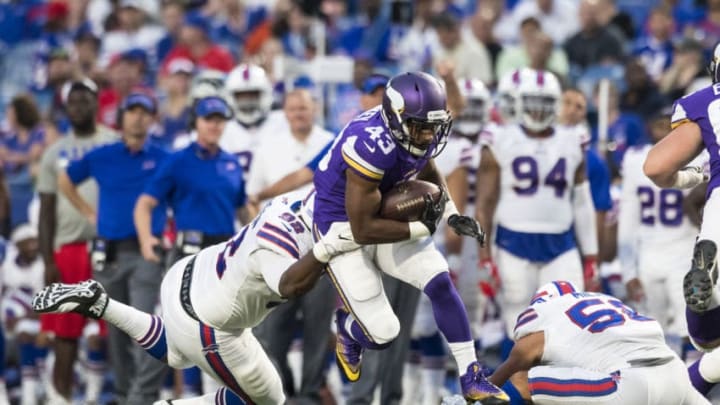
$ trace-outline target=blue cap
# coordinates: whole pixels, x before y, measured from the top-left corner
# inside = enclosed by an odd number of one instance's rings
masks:
[[[362,92],[366,94],[370,94],[380,87],[385,87],[389,81],[389,77],[385,75],[379,74],[371,74],[363,81],[362,88]]]
[[[196,116],[205,118],[212,115],[218,115],[227,120],[232,119],[232,112],[229,105],[222,97],[212,96],[199,99],[196,103],[194,108],[194,112]]]
[[[151,96],[144,93],[137,93],[132,93],[125,98],[122,103],[120,108],[124,111],[136,106],[139,106],[143,108],[147,111],[153,114],[157,113],[157,107],[155,99]]]
[[[210,29],[210,22],[207,17],[196,11],[193,11],[186,14],[184,20],[184,25],[192,27],[200,30],[207,34]]]

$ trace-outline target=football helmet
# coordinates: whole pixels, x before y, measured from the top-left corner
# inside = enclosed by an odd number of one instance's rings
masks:
[[[256,65],[243,63],[237,66],[230,72],[225,83],[225,89],[235,113],[235,117],[242,125],[251,126],[257,124],[265,118],[271,110],[273,99],[273,86],[264,69]]]
[[[557,280],[545,284],[537,290],[531,300],[531,305],[541,300],[546,301],[568,294],[580,292],[583,290],[577,288],[574,284],[569,281]]]
[[[504,123],[508,124],[517,122],[516,106],[517,94],[517,90],[520,83],[521,69],[514,69],[501,77],[497,87],[496,102],[498,111],[503,122]]]
[[[462,112],[454,119],[453,130],[461,135],[473,137],[477,136],[489,120],[491,99],[490,93],[484,83],[477,79],[458,79],[458,85],[461,95],[464,97],[466,105]]]
[[[712,57],[709,64],[707,68],[708,72],[711,77],[713,84],[720,82],[720,42],[714,46]]]
[[[553,73],[541,70],[526,72],[521,72],[520,83],[517,89],[516,111],[518,122],[526,128],[532,131],[544,131],[552,125],[556,118],[559,111],[561,94],[561,87],[559,81]]]
[[[214,96],[225,97],[223,90],[226,74],[218,70],[206,69],[208,70],[203,70],[194,77],[191,83],[190,92],[191,105],[200,99]]]
[[[386,86],[386,90],[382,102],[382,115],[396,142],[404,149],[414,156],[419,157],[435,156],[441,152],[446,142],[452,124],[452,120],[446,104],[446,93],[443,84],[432,76],[422,72],[407,72],[392,77]],[[427,131],[432,131],[432,138],[428,143],[422,135]]]

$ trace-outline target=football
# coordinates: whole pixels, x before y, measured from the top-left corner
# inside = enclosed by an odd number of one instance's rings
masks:
[[[393,189],[385,193],[382,200],[380,214],[382,218],[408,222],[418,220],[422,214],[425,206],[424,199],[425,195],[430,194],[434,202],[438,202],[442,194],[440,189],[436,184],[420,180],[411,180],[397,184]]]

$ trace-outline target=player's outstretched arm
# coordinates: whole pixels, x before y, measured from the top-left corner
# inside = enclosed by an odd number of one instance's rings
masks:
[[[475,216],[482,228],[486,233],[486,240],[491,239],[489,234],[492,230],[493,224],[492,220],[495,214],[500,192],[500,167],[494,155],[488,146],[483,146],[481,154],[480,165],[477,172],[476,192],[477,192]],[[491,258],[489,243],[480,251],[480,258],[483,260],[490,260]]]
[[[262,190],[256,196],[251,196],[252,202],[258,202],[275,197],[279,195],[299,188],[309,183],[313,180],[313,171],[309,168],[304,166],[290,173],[271,185]]]
[[[513,374],[528,370],[540,362],[544,348],[544,332],[537,332],[526,335],[517,340],[511,351],[507,360],[500,364],[489,379],[494,384],[500,387],[508,381]]]
[[[346,170],[346,197],[345,206],[352,229],[352,234],[356,242],[360,244],[372,244],[391,243],[412,238],[417,238],[430,235],[432,231],[420,221],[409,222],[403,222],[379,217],[382,196],[379,190],[379,183],[364,179],[351,170]]]
[[[665,188],[692,188],[707,180],[702,172],[696,168],[686,168],[690,161],[700,153],[704,147],[700,128],[696,123],[688,121],[681,124],[674,129],[664,138],[652,147],[645,161],[643,168],[645,175],[653,181],[657,186]]]
[[[264,276],[269,285],[274,273],[280,268],[288,268],[282,274],[278,283],[278,292],[282,297],[291,298],[305,294],[313,287],[321,275],[328,261],[336,255],[359,249],[361,246],[352,239],[352,234],[349,227],[334,227],[314,245],[313,249],[298,260],[284,265],[280,263],[272,263],[281,260],[291,260],[286,257],[282,257],[274,252],[261,250],[256,252],[261,254],[257,258],[262,269],[269,269],[270,273],[263,271]],[[270,257],[269,255],[275,256],[275,258]]]

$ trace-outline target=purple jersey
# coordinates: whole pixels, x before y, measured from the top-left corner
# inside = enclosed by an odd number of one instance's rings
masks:
[[[700,126],[702,138],[706,149],[710,156],[710,179],[706,193],[706,197],[710,195],[712,191],[720,185],[720,134],[720,114],[720,82],[694,92],[676,101],[673,108],[672,120],[671,126],[673,129],[686,122],[693,122]]]
[[[414,157],[396,143],[381,115],[381,108],[378,106],[357,116],[342,130],[333,143],[330,150],[320,162],[314,176],[314,183],[317,193],[315,200],[315,222],[323,234],[333,222],[348,221],[345,208],[346,170],[349,169],[366,180],[378,182],[381,194],[389,191],[396,183],[410,179],[427,164],[432,151],[421,158]]]

